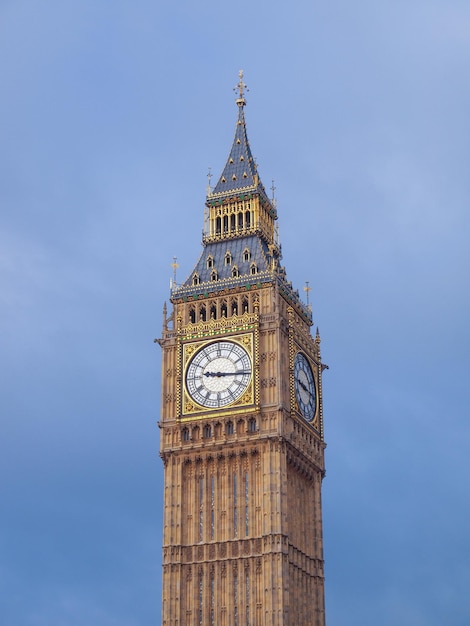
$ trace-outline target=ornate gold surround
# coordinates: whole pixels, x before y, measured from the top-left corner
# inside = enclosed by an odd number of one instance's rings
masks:
[[[212,339],[207,339],[182,343],[182,396],[181,417],[193,417],[198,414],[205,414],[209,412],[214,415],[214,409],[212,409],[198,405],[190,396],[186,388],[185,382],[188,365],[193,355],[203,347],[217,341],[225,339],[238,344],[246,350],[250,358],[252,369],[252,374],[251,379],[245,392],[239,399],[225,407],[216,410],[216,413],[227,411],[233,412],[236,408],[253,406],[255,403],[255,392],[257,377],[257,373],[255,365],[255,339],[253,331],[248,333],[232,334],[228,337],[219,334]]]

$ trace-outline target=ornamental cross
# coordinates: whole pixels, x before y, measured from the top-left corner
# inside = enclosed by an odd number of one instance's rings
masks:
[[[239,91],[239,98],[240,100],[244,100],[244,90],[249,91],[246,84],[243,81],[243,70],[239,70],[239,81],[237,85],[234,89],[234,91]]]

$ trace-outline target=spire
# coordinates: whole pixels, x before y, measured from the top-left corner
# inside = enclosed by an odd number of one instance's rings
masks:
[[[244,109],[246,102],[244,95],[247,89],[246,85],[243,81],[243,70],[239,71],[239,81],[235,90],[238,96],[236,102],[238,109],[238,116],[233,143],[224,169],[217,183],[209,197],[230,195],[242,191],[257,191],[261,192],[266,196],[264,187],[259,179],[256,163],[253,157],[247,136]]]

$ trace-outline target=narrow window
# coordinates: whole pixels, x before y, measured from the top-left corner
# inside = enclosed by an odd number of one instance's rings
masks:
[[[204,427],[204,438],[211,438],[212,434],[212,430],[210,425],[208,424],[207,423]]]
[[[232,421],[229,421],[226,425],[226,434],[229,435],[233,435],[234,433],[234,425]]]
[[[243,253],[243,258],[244,262],[248,262],[250,259],[250,251],[247,249],[245,249]]]
[[[202,307],[201,305],[199,312],[199,316],[201,321],[206,321],[206,308],[204,304]]]
[[[248,538],[249,532],[249,481],[248,472],[246,472],[245,475],[245,536],[247,536]]]
[[[189,311],[189,319],[191,323],[195,323],[196,319],[196,313],[194,308],[191,308]]]
[[[246,228],[250,228],[251,216],[250,210],[245,213],[245,220]]]
[[[234,315],[238,315],[238,305],[236,300],[234,300],[232,301],[231,310],[231,314]]]
[[[230,265],[232,262],[232,256],[230,252],[227,252],[224,259],[225,265]]]
[[[217,315],[216,314],[216,307],[214,303],[210,308],[210,319],[216,319]]]
[[[230,217],[230,229],[232,232],[235,231],[236,227],[236,218],[235,214],[232,214]]]
[[[197,273],[193,275],[193,279],[192,283],[194,286],[200,284],[200,279],[198,274]]]
[[[221,230],[221,219],[222,218],[218,217],[216,219],[216,234],[219,234],[220,236]]]
[[[215,271],[212,271],[211,276],[211,281],[216,281],[218,280],[218,276],[217,271],[213,270]]]
[[[223,217],[223,232],[226,233],[228,232],[228,216],[226,215],[224,216]]]
[[[227,316],[227,304],[225,300],[222,304],[221,309],[221,316],[224,318],[228,317]]]
[[[235,265],[232,270],[232,277],[235,278],[239,276],[239,272],[237,267]]]
[[[188,428],[184,428],[182,432],[182,438],[183,442],[187,442],[190,441],[190,433]]]
[[[249,312],[248,311],[248,298],[244,297],[242,301],[242,307],[243,313]]]
[[[212,268],[214,264],[214,260],[212,256],[208,256],[207,259],[207,268],[210,269]]]
[[[214,575],[215,574],[211,573],[210,584],[210,622],[211,626],[215,626],[215,588]]]
[[[215,536],[215,479],[213,475],[211,478],[211,539],[213,540]]]
[[[233,535],[235,538],[238,537],[238,485],[237,476],[235,473],[233,476]]]
[[[246,619],[245,617],[246,626],[250,626],[250,580],[248,568],[245,573],[245,584],[246,606]]]
[[[243,212],[239,212],[238,215],[238,228],[239,230],[243,229]]]
[[[204,519],[203,518],[204,496],[204,478],[200,476],[199,483],[199,541],[202,542],[203,540],[203,523]]]
[[[198,580],[199,586],[199,626],[203,626],[203,576],[202,572],[199,572],[199,582]]]
[[[258,270],[257,271],[257,267],[255,263],[252,263],[251,267],[250,268],[251,274],[254,275],[256,274]]]
[[[239,601],[238,592],[238,575],[237,571],[234,571],[233,586],[234,608],[234,626],[239,626],[238,613],[238,605]]]

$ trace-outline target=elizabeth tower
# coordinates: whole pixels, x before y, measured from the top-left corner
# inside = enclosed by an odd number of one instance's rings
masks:
[[[161,455],[164,465],[164,510],[162,621],[163,626],[325,626],[321,488],[324,471],[324,455],[320,342],[318,331],[312,336],[312,314],[286,277],[276,227],[277,213],[274,200],[269,198],[259,176],[247,137],[244,112],[245,104],[243,76],[240,71],[237,99],[238,115],[233,143],[226,164],[214,188],[208,187],[201,255],[185,283],[171,285],[171,312],[164,307],[162,346]]]

